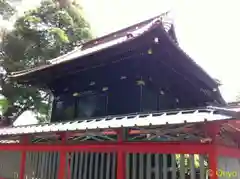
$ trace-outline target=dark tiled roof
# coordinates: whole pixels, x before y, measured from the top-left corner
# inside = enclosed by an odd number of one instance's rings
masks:
[[[46,86],[46,83],[50,83],[58,77],[79,69],[85,69],[86,66],[96,66],[100,63],[104,63],[102,59],[109,60],[115,60],[111,56],[122,55],[130,49],[134,51],[140,46],[140,42],[145,45],[145,41],[152,41],[153,36],[155,37],[161,36],[163,42],[167,44],[170,52],[169,53],[175,54],[176,63],[179,63],[188,74],[194,76],[206,86],[210,88],[210,90],[216,90],[218,83],[213,79],[192,59],[179,47],[174,31],[173,20],[166,13],[134,25],[124,29],[85,43],[82,47],[55,59],[51,60],[52,64],[45,65],[31,69],[13,73],[9,76],[11,79],[19,83],[36,85],[41,87]],[[221,97],[221,103],[226,103]],[[48,81],[44,80],[42,79],[48,79]]]
[[[51,60],[51,64],[49,64],[21,71],[11,73],[10,77],[12,78],[16,78],[22,76],[49,68],[50,68],[59,64],[66,63],[71,60],[75,60],[80,58],[100,51],[107,48],[123,43],[132,39],[133,38],[129,38],[130,36],[134,34],[134,38],[141,35],[145,32],[152,28],[157,22],[162,22],[163,26],[164,26],[165,30],[169,30],[171,27],[171,22],[169,22],[169,18],[166,18],[168,14],[169,13],[165,13],[158,16],[139,23],[123,29],[113,33],[107,35],[87,42],[80,47],[64,55],[63,55]]]

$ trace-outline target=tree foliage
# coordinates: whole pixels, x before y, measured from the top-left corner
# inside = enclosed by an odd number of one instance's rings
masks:
[[[1,15],[3,19],[9,19],[16,11],[16,9],[12,6],[5,0],[0,0],[0,15]]]
[[[3,34],[0,48],[0,53],[2,61],[2,66],[6,73],[1,75],[1,83],[2,93],[8,100],[8,110],[4,113],[7,118],[14,118],[27,109],[31,109],[46,114],[49,106],[48,103],[49,94],[40,89],[36,89],[30,86],[22,86],[14,82],[8,81],[7,76],[10,72],[17,71],[45,64],[47,64],[49,60],[64,54],[72,50],[77,46],[81,45],[83,42],[92,38],[89,25],[83,16],[83,12],[80,6],[73,2],[65,3],[65,6],[60,5],[61,1],[53,1],[49,0],[47,1],[43,1],[39,7],[25,12],[23,16],[18,18],[15,23],[13,31],[8,31]]]

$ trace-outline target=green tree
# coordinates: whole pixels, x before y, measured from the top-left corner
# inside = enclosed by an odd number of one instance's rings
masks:
[[[9,119],[14,119],[25,110],[30,109],[46,115],[49,107],[48,101],[50,94],[41,89],[36,89],[30,86],[23,86],[8,80],[7,76],[10,72],[22,70],[27,68],[31,68],[40,65],[47,64],[49,60],[64,54],[74,49],[75,47],[92,38],[89,25],[83,16],[83,12],[80,6],[74,2],[68,1],[62,5],[60,4],[64,1],[53,1],[49,0],[47,1],[43,1],[39,7],[28,11],[21,17],[16,20],[13,30],[5,32],[2,37],[0,53],[2,61],[2,66],[6,73],[1,75],[1,83],[2,93],[8,100],[8,109],[4,114],[5,117]]]
[[[8,19],[13,15],[15,14],[16,10],[16,9],[9,4],[10,3],[5,0],[0,0],[0,14],[4,20],[7,19]]]

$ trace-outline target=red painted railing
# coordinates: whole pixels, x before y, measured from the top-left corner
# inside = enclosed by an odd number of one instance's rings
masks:
[[[126,179],[126,168],[127,170],[126,162],[126,158],[127,153],[131,153],[156,154],[201,154],[209,156],[209,167],[214,171],[217,167],[217,155],[229,155],[227,148],[221,147],[217,148],[216,146],[209,144],[188,143],[180,142],[165,143],[161,142],[132,142],[134,143],[119,141],[116,143],[87,144],[71,145],[63,144],[47,145],[13,144],[6,144],[0,146],[0,151],[8,151],[9,153],[18,151],[21,152],[20,170],[17,179],[24,179],[27,170],[26,159],[26,154],[29,152],[59,152],[58,175],[58,179],[70,179],[69,174],[69,166],[66,166],[66,161],[69,161],[68,154],[70,152],[82,152],[113,153],[117,153],[117,175],[116,179]],[[240,157],[239,151],[235,149],[231,149],[231,154]],[[212,179],[216,179],[216,176],[211,176]]]
[[[240,158],[240,153],[238,149],[225,147],[216,145],[196,142],[128,142],[124,140],[124,137],[120,129],[117,133],[118,135],[117,140],[113,142],[104,142],[86,143],[82,142],[77,144],[71,144],[67,143],[67,137],[66,133],[60,134],[61,142],[53,144],[36,144],[28,143],[28,137],[26,136],[21,137],[20,143],[16,144],[0,144],[0,179],[10,179],[2,175],[1,172],[9,171],[11,174],[7,173],[14,179],[25,179],[27,175],[40,175],[39,179],[46,179],[41,177],[42,173],[49,173],[45,174],[52,179],[76,179],[71,176],[73,172],[76,172],[75,166],[80,164],[74,164],[76,158],[83,153],[91,156],[92,161],[101,156],[102,165],[102,170],[109,170],[109,168],[105,169],[103,166],[107,165],[113,169],[110,179],[136,179],[136,175],[132,172],[135,170],[129,171],[129,164],[137,159],[142,160],[142,164],[132,164],[132,167],[140,167],[144,168],[146,162],[144,162],[144,155],[162,155],[166,160],[166,155],[171,155],[173,160],[175,160],[175,155],[180,154],[184,159],[184,153],[194,157],[194,154],[208,156],[208,166],[212,171],[213,175],[210,176],[211,179],[217,179],[216,173],[217,167],[217,160],[218,156],[226,156],[236,158]],[[39,166],[33,166],[36,161],[39,163],[42,159],[42,167],[46,164],[53,167],[53,160],[55,161],[54,168],[57,169],[45,168],[41,168],[42,171],[38,171],[40,164],[36,164]],[[86,179],[90,172],[86,174],[87,168],[86,166],[84,175]],[[17,163],[19,158],[19,167],[15,165],[12,167],[11,165]],[[155,174],[159,176],[159,171],[154,169]],[[55,159],[50,159],[54,155],[55,155]],[[110,163],[106,163],[106,165],[103,160],[105,160]],[[109,165],[116,165],[116,169],[112,166]],[[181,168],[180,173],[182,177],[186,174],[181,174]],[[108,159],[104,159],[105,156],[109,157]],[[49,172],[56,172],[56,175]],[[112,158],[116,155],[116,159]],[[84,160],[87,160],[86,155]],[[130,175],[134,175],[131,178]]]

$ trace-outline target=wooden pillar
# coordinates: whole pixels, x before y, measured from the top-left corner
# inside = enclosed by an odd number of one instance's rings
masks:
[[[212,146],[210,151],[209,152],[209,171],[208,173],[210,177],[210,179],[218,179],[218,175],[217,177],[218,171],[218,162],[217,145],[217,136],[220,130],[221,124],[217,122],[213,122],[206,124],[206,127],[209,137],[211,137],[212,140],[211,143]]]
[[[210,152],[209,153],[209,171],[208,173],[210,177],[210,179],[218,179],[218,175],[217,177],[218,171],[218,160],[216,148],[213,144],[213,146]]]
[[[24,179],[25,174],[26,162],[26,152],[28,151],[24,150],[22,151],[21,152],[21,157],[20,166],[19,179]],[[27,145],[29,142],[29,137],[27,136],[22,136],[20,140],[20,145]]]
[[[117,179],[126,179],[126,155],[125,151],[120,150],[119,152],[118,150],[117,157]],[[118,130],[118,144],[120,144],[121,145],[126,138],[126,129],[122,128]]]
[[[66,175],[66,166],[67,158],[67,154],[65,150],[61,150],[60,153],[60,158],[58,172],[58,179],[65,179]],[[61,140],[61,144],[64,145],[65,145],[67,140],[67,136],[66,133],[62,133],[64,134],[60,134]]]

